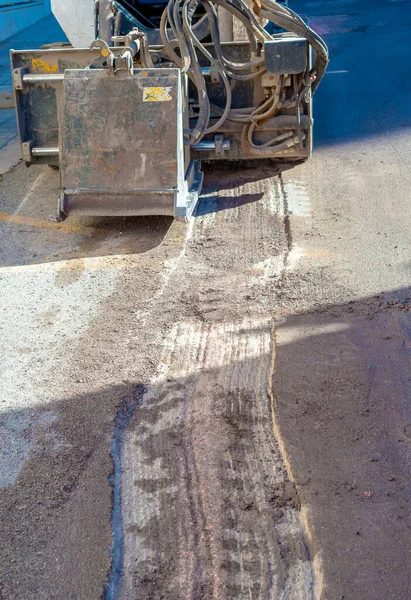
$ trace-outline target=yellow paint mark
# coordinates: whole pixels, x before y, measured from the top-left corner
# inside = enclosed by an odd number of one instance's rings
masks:
[[[111,52],[107,49],[103,49],[101,50],[101,54],[103,57],[107,57],[110,53]]]
[[[32,68],[37,71],[44,73],[51,72],[57,72],[58,70],[58,65],[51,65],[41,59],[32,59]]]
[[[173,100],[170,94],[171,87],[144,87],[143,90],[143,102],[160,102]]]
[[[37,228],[49,229],[62,231],[64,233],[81,233],[87,235],[94,235],[98,232],[107,231],[111,231],[108,229],[80,226],[75,224],[67,223],[61,223],[19,215],[12,215],[4,212],[0,212],[0,221],[16,224],[20,224]]]
[[[329,251],[327,250],[321,250],[315,251],[305,250],[301,249],[300,252],[298,249],[296,252],[297,255],[308,257],[315,257],[313,258],[320,257],[325,257],[329,255]]]
[[[69,274],[74,275],[76,272],[82,274],[85,272],[97,272],[112,269],[118,270],[119,269],[141,268],[152,267],[151,261],[142,261],[139,255],[110,255],[112,256],[93,257],[50,262],[47,257],[39,263],[12,266],[0,267],[0,274],[20,273],[31,272],[49,272],[57,274],[63,269],[67,269]],[[153,275],[158,275],[157,271],[153,271]],[[71,263],[74,263],[73,267],[69,267]]]

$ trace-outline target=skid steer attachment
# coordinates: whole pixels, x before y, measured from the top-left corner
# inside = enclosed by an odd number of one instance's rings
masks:
[[[129,76],[111,77],[105,69],[66,70],[62,95],[61,128],[59,153],[60,157],[61,191],[59,212],[61,217],[70,214],[115,215],[146,215],[153,214],[189,218],[197,200],[202,180],[198,162],[185,158],[183,138],[182,81],[179,69],[133,70]]]
[[[271,158],[291,162],[309,158],[312,147],[312,96],[327,67],[328,53],[324,42],[290,9],[271,0],[259,0],[254,11],[241,0],[170,0],[167,5],[144,0],[124,3],[99,0],[95,22],[98,28],[89,48],[55,47],[30,51],[10,51],[18,122],[25,164],[47,164],[60,167],[60,187],[58,218],[63,219],[72,214],[99,215],[168,215],[187,220],[193,212],[202,186],[201,161]],[[74,16],[61,9],[63,0],[53,0],[52,7],[73,44],[89,38],[94,25],[83,21],[92,13],[86,1],[79,10],[77,28],[72,29]],[[235,20],[244,30],[249,41],[222,41],[231,35],[220,31],[221,8],[233,19],[232,31],[236,30]],[[270,34],[263,25],[269,21],[275,23],[281,33]]]

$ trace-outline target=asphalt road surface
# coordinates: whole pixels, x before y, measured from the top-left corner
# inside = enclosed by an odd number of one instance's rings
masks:
[[[196,218],[187,225],[161,217],[127,219],[71,218],[61,225],[48,219],[55,211],[59,174],[47,168],[16,166],[0,177],[0,598],[7,600],[69,599],[209,600],[408,600],[411,596],[410,466],[411,456],[411,214],[410,61],[411,7],[408,1],[297,1],[291,3],[328,42],[333,62],[315,99],[316,145],[312,162],[278,173],[270,166],[209,168]],[[15,162],[15,149],[6,149],[0,157],[2,166]]]

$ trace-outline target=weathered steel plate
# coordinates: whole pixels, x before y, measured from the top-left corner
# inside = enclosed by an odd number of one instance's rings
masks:
[[[17,118],[22,142],[32,141],[33,147],[57,147],[60,127],[60,110],[63,82],[60,80],[53,83],[27,83],[22,91],[16,90]],[[21,69],[30,74],[63,75],[67,69],[82,69],[88,66],[99,53],[86,49],[59,48],[59,49],[28,51],[11,51],[12,69]],[[194,149],[191,153],[191,158],[200,160],[239,159],[250,158],[250,154],[241,142],[241,131],[227,121],[217,133],[223,133],[225,139],[230,141],[230,149],[219,156],[214,150],[200,151]],[[239,108],[259,104],[263,91],[258,79],[250,81],[233,81],[233,107]],[[312,109],[311,103],[303,105],[302,118],[307,117],[308,121],[300,126],[306,136],[303,147],[294,146],[285,153],[287,158],[306,158],[311,154],[312,138]],[[234,62],[248,60],[250,51],[248,42],[232,42],[223,44],[225,56]],[[214,81],[212,77],[206,75],[206,85],[211,102],[222,107],[225,101],[225,95],[220,81]],[[59,164],[59,157],[52,155],[33,156],[29,157],[32,164],[38,163]],[[268,121],[256,133],[256,140],[262,143],[270,139],[272,129]],[[203,66],[208,66],[207,61],[200,57]],[[214,52],[212,44],[207,44],[209,51]],[[186,151],[185,167],[188,168],[188,156]],[[213,141],[214,134],[204,139]],[[118,52],[120,48],[112,48],[113,52]],[[282,111],[281,115],[287,116],[286,111]],[[155,69],[156,74],[163,69]],[[190,89],[189,96],[193,95]]]
[[[64,212],[97,214],[174,214],[175,197],[179,193],[184,193],[184,167],[181,96],[181,77],[178,69],[135,70],[133,76],[120,77],[111,75],[108,70],[66,70],[63,88],[61,113],[60,158],[61,187],[64,193]]]
[[[59,130],[58,111],[61,97],[62,81],[57,79],[58,75],[63,75],[66,69],[77,69],[86,68],[99,54],[98,50],[63,48],[52,49],[15,51],[11,50],[10,55],[12,72],[19,71],[25,74],[36,75],[44,75],[50,78],[50,81],[39,83],[27,83],[22,90],[15,90],[15,100],[20,139],[22,143],[31,141],[35,147],[58,147]],[[58,158],[45,156],[31,156],[31,164],[42,163],[58,164]]]

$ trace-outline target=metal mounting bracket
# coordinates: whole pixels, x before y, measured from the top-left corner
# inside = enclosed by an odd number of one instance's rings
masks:
[[[215,152],[217,156],[219,156],[223,155],[224,151],[223,146],[224,138],[223,134],[216,134],[214,138],[215,146]]]
[[[27,71],[27,69],[23,68],[14,68],[12,72],[12,76],[13,84],[14,89],[19,91],[23,90],[24,87],[23,76]]]
[[[31,150],[33,143],[32,139],[31,141],[23,142],[21,147],[22,149],[22,158],[26,165],[29,165],[32,161],[32,155]]]

